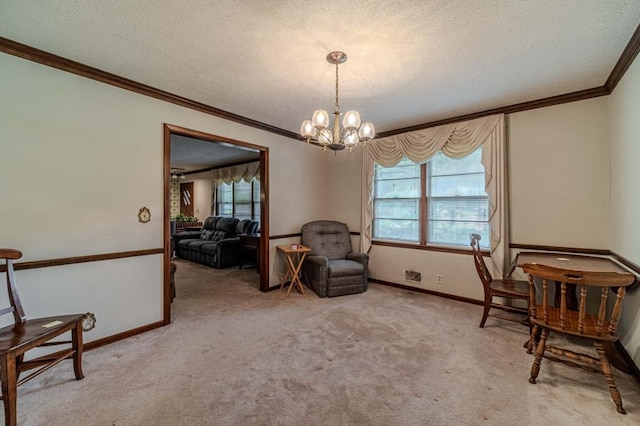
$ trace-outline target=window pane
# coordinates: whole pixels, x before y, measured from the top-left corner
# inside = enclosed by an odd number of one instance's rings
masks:
[[[379,219],[410,219],[419,220],[419,199],[400,200],[392,199],[390,200],[382,199],[374,201],[374,210],[376,213],[375,217]]]
[[[398,165],[386,168],[376,164],[375,169],[374,192],[375,196],[374,203],[374,223],[373,234],[375,238],[411,241],[419,241],[419,199],[421,195],[420,178],[420,165],[414,163],[407,159],[403,159]]]
[[[218,206],[218,210],[217,215],[220,216],[224,216],[231,217],[233,213],[232,207],[233,209],[233,207],[231,203],[219,203]]]
[[[377,164],[375,166],[375,180],[378,181],[393,179],[414,178],[420,178],[420,166],[405,158],[395,166],[389,167],[384,167]]]
[[[452,221],[429,221],[428,234],[428,243],[450,244],[454,245],[469,246],[469,235],[472,233],[478,233],[481,235],[480,246],[484,248],[488,248],[490,239],[488,222],[474,222]]]
[[[431,180],[430,195],[433,196],[474,196],[478,195],[483,196],[485,195],[485,180],[484,173],[475,173],[473,174],[469,174],[442,176],[433,176]]]
[[[439,152],[430,160],[431,172],[431,176],[436,176],[471,173],[484,173],[484,168],[481,162],[481,148],[477,148],[474,152],[463,158],[458,158],[456,159],[450,158],[440,152]]]
[[[419,241],[419,220],[405,220],[383,219],[379,219],[375,218],[373,222],[373,230],[375,238],[386,239],[390,239],[408,241]]]
[[[429,163],[427,230],[427,242],[465,246],[469,246],[469,233],[479,233],[482,237],[480,243],[482,247],[489,247],[488,199],[484,190],[484,169],[481,163],[481,147],[468,156],[460,159],[452,159],[439,152]]]
[[[420,178],[411,178],[413,179],[385,180],[376,182],[375,187],[375,198],[416,198],[420,197]]]
[[[260,198],[260,183],[258,180],[254,179],[252,181],[253,187],[254,201],[259,202]]]
[[[251,219],[251,203],[236,203],[235,206],[235,217],[242,219],[247,218]]]
[[[231,184],[223,184],[225,183],[218,185],[218,192],[217,194],[218,202],[233,202],[233,189]]]
[[[253,220],[257,221],[258,223],[260,220],[260,204],[258,201],[257,203],[253,203]]]
[[[432,197],[429,201],[429,220],[452,220],[475,221],[488,221],[488,202],[487,198],[461,198],[447,198],[441,199]]]
[[[234,193],[233,195],[235,203],[244,202],[251,202],[251,184],[242,180],[239,182],[234,184]]]

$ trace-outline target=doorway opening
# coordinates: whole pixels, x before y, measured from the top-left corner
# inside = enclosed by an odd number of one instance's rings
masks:
[[[164,304],[163,320],[164,324],[169,324],[171,316],[171,306],[170,271],[172,250],[171,231],[171,208],[170,204],[172,172],[171,145],[172,138],[185,137],[213,144],[221,144],[220,147],[234,148],[238,151],[243,151],[259,157],[259,231],[260,235],[258,245],[258,265],[260,277],[259,290],[265,292],[269,290],[269,213],[268,147],[258,145],[168,124],[164,124],[164,253],[164,292],[163,296]],[[197,196],[192,186],[190,190],[191,198],[188,200],[192,208],[197,208]],[[227,163],[218,167],[227,167],[232,164]],[[193,210],[192,216],[199,210]],[[206,210],[201,212],[207,214]]]

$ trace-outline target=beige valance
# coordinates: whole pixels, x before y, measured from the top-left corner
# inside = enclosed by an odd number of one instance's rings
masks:
[[[387,167],[395,165],[405,157],[416,163],[424,163],[440,151],[451,158],[461,158],[474,151],[485,142],[503,116],[499,114],[459,123],[449,124],[386,137],[372,141],[368,146],[368,150],[374,161],[383,166]]]
[[[232,166],[219,169],[211,170],[213,182],[216,184],[227,183],[225,184],[237,183],[243,180],[248,183],[253,179],[260,180],[260,163],[259,161],[236,166]]]

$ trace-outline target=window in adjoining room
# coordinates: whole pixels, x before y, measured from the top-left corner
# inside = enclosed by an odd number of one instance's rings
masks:
[[[386,168],[376,164],[374,182],[374,206],[373,239],[392,240],[418,243],[422,245],[439,244],[465,246],[469,246],[469,234],[478,233],[482,236],[481,243],[483,247],[489,247],[488,198],[484,190],[485,183],[484,168],[481,163],[481,147],[468,156],[460,159],[452,159],[439,152],[425,164],[416,164],[405,158],[395,166]]]
[[[242,179],[237,183],[225,184],[227,183],[218,184],[216,189],[217,193],[216,195],[217,201],[216,211],[218,216],[234,217],[240,219],[251,219],[256,221],[260,221],[260,185],[258,180],[252,178],[251,182],[246,182]]]

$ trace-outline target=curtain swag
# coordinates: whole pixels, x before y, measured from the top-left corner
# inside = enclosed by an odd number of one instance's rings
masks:
[[[213,182],[217,184],[227,183],[225,184],[237,183],[243,180],[248,183],[253,179],[260,180],[260,162],[253,162],[251,163],[245,164],[238,166],[234,166],[218,169],[211,170]]]
[[[373,214],[373,188],[375,163],[388,167],[395,165],[405,157],[416,163],[424,163],[440,151],[452,158],[462,158],[482,146],[482,163],[485,169],[485,191],[489,199],[489,220],[491,231],[491,256],[495,276],[502,277],[508,270],[508,247],[506,197],[507,192],[506,179],[506,162],[504,128],[504,114],[498,114],[463,122],[439,126],[373,140],[363,152],[362,206],[360,250],[366,252],[371,248]]]

